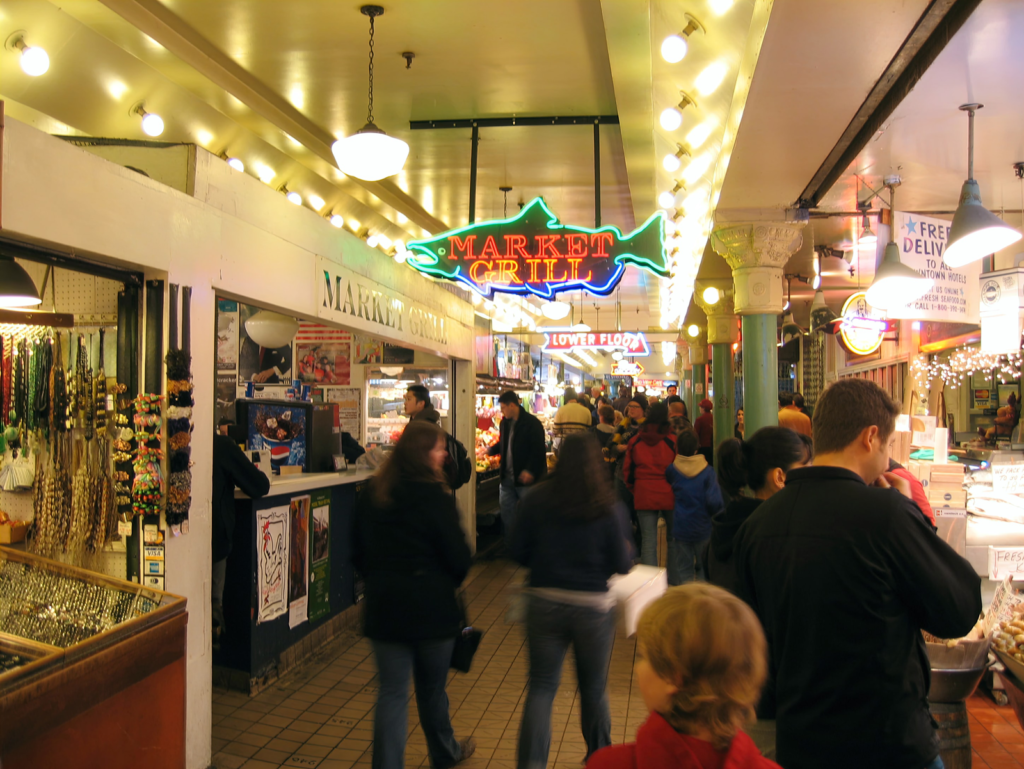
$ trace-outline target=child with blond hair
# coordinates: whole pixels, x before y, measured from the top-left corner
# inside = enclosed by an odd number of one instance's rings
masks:
[[[637,742],[607,747],[592,755],[586,769],[779,769],[777,764],[761,756],[752,740],[741,729],[754,719],[754,711],[766,677],[766,641],[757,617],[747,605],[723,589],[704,583],[692,583],[670,589],[643,612],[637,631],[636,680],[650,715],[637,732]]]

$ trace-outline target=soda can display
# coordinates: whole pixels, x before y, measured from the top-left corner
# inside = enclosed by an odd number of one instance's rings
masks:
[[[255,383],[251,382],[247,382],[245,388],[245,397],[249,398],[253,398],[255,394]]]

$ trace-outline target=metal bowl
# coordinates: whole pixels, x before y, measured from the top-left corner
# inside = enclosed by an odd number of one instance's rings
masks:
[[[964,701],[973,694],[985,671],[984,667],[971,670],[947,669],[931,669],[931,684],[928,698],[930,702],[939,703],[955,703]]]

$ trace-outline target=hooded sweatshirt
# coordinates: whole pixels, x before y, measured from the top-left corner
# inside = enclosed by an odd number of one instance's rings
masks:
[[[734,542],[739,529],[760,504],[762,500],[748,497],[736,496],[727,506],[712,517],[712,531],[708,553],[704,561],[708,582],[728,590],[735,594],[737,590],[737,580],[734,561]]]
[[[726,751],[718,751],[709,742],[677,732],[660,714],[652,712],[646,721],[638,730],[636,742],[606,747],[594,753],[587,762],[586,769],[780,769],[776,763],[762,757],[751,738],[742,732],[737,732]]]
[[[672,490],[666,480],[666,472],[676,455],[671,433],[667,432],[667,424],[664,432],[659,429],[659,425],[651,423],[644,423],[638,434],[629,442],[625,456],[623,467],[623,478],[627,486],[634,496],[634,507],[638,510],[669,510],[673,508],[674,500]]]
[[[674,539],[692,543],[707,541],[712,534],[711,516],[723,508],[721,493],[714,472],[702,455],[697,454],[689,457],[678,455],[665,472],[665,477],[671,487],[675,500],[671,534]]]

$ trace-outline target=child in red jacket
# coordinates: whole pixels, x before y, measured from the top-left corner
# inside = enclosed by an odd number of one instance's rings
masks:
[[[741,727],[754,718],[754,709],[766,677],[766,643],[759,621],[747,605],[723,589],[704,583],[692,583],[670,589],[644,611],[638,627],[636,678],[650,717],[638,730],[636,743],[606,747],[593,754],[586,765],[586,769],[778,769],[778,765],[762,756]]]

